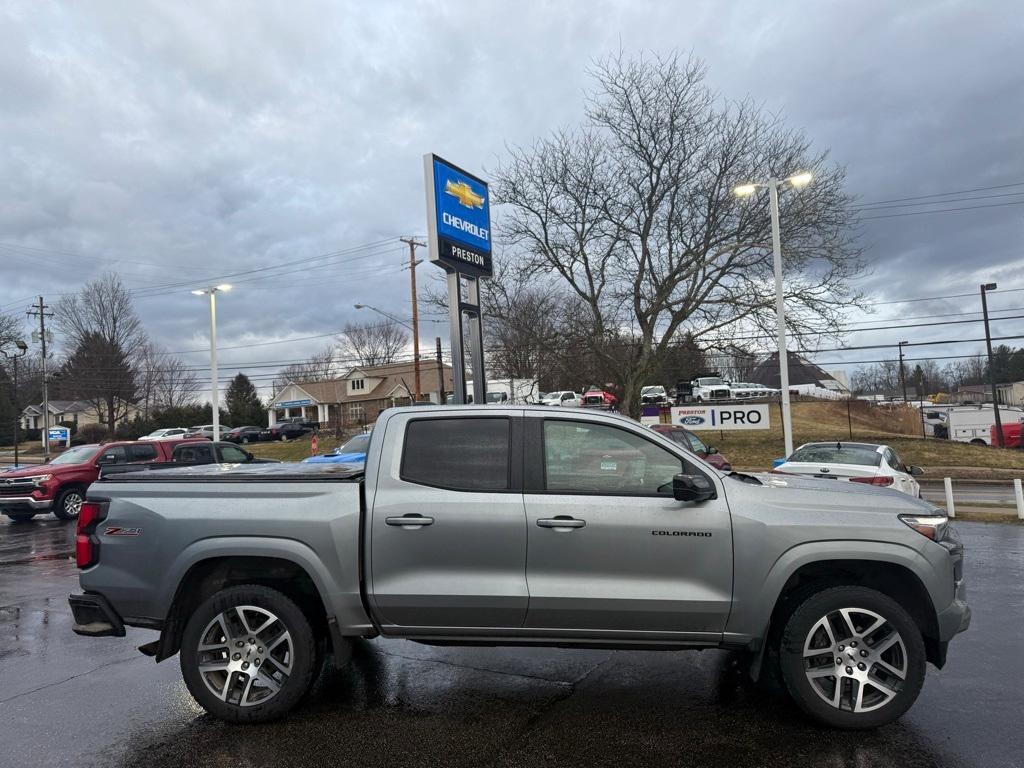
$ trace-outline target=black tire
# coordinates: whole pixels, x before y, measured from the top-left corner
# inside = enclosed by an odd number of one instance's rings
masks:
[[[195,700],[211,715],[231,723],[253,723],[270,721],[285,715],[300,701],[310,687],[319,662],[316,639],[307,618],[294,602],[277,590],[257,585],[242,585],[221,590],[203,602],[190,617],[183,633],[180,654],[180,665],[185,683]],[[217,617],[240,606],[250,606],[270,612],[290,635],[293,654],[290,660],[291,670],[277,691],[266,699],[244,706],[239,702],[223,701],[207,684],[199,668],[200,658],[199,646],[204,633]],[[229,691],[237,691],[237,686],[245,683],[244,672],[227,672],[227,681],[235,680]],[[262,654],[261,640],[273,642],[273,635],[254,635],[255,644],[243,647],[242,651],[258,646]],[[261,680],[256,664],[252,669],[255,679]],[[275,624],[265,631],[271,633],[278,632]],[[265,661],[271,662],[269,644]],[[235,645],[228,643],[234,655]],[[274,663],[270,667],[277,674]]]
[[[873,589],[855,586],[840,586],[819,590],[803,601],[790,616],[784,628],[779,654],[779,661],[783,679],[790,694],[803,711],[824,724],[841,729],[871,729],[890,723],[902,716],[918,698],[925,676],[926,654],[920,631],[916,623],[903,607],[887,596]],[[852,643],[859,646],[855,651],[833,626],[833,632],[843,663],[838,670],[841,676],[844,670],[857,674],[855,665],[862,653],[873,653],[872,644],[879,647],[894,629],[903,645],[885,653],[898,653],[902,658],[903,680],[889,674],[884,668],[878,666],[880,678],[896,694],[876,708],[861,712],[855,712],[841,704],[852,704],[854,683],[834,677],[822,678],[821,686],[826,687],[833,680],[844,686],[840,692],[841,705],[838,709],[816,692],[806,673],[807,662],[803,655],[805,642],[819,621],[846,608],[872,612],[886,621],[875,633],[868,633]],[[874,688],[869,681],[864,698],[883,696],[880,688]],[[835,663],[830,653],[817,661],[828,659],[828,666]],[[868,675],[876,668],[869,657]],[[884,631],[886,638],[878,639]],[[854,627],[859,632],[866,628]],[[819,668],[825,671],[823,662]]]
[[[24,523],[33,519],[35,513],[27,512],[23,512],[19,513],[15,512],[9,512],[5,514],[10,518],[13,523]]]
[[[58,494],[53,503],[52,510],[55,516],[59,519],[67,521],[76,520],[78,517],[80,507],[85,497],[85,492],[83,488],[73,486],[64,489]]]
[[[288,438],[287,434],[282,433],[280,437],[280,441],[284,442],[288,441],[289,438]]]
[[[249,442],[249,438],[243,436],[241,439],[241,443],[244,444],[248,444]]]

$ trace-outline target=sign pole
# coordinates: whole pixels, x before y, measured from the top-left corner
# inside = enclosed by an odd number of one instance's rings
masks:
[[[465,369],[461,301],[461,279],[457,272],[449,271],[447,275],[449,318],[451,338],[451,348],[453,375],[453,404],[466,404],[466,394]]]

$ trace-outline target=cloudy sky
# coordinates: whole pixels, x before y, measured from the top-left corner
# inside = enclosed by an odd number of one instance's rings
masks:
[[[206,306],[187,289],[226,280],[237,287],[219,303],[221,366],[227,376],[242,365],[258,376],[323,347],[321,336],[367,315],[352,308],[359,301],[408,318],[409,291],[400,236],[425,234],[421,156],[431,150],[481,173],[501,160],[506,143],[522,143],[580,119],[590,60],[621,47],[626,52],[690,50],[708,62],[710,83],[728,98],[754,97],[798,127],[848,169],[851,190],[867,205],[861,236],[873,269],[858,284],[877,304],[870,323],[851,315],[852,327],[972,318],[979,282],[998,281],[992,307],[1024,315],[1024,16],[1016,2],[693,2],[377,2],[181,2],[0,0],[0,311],[20,313],[41,292],[50,303],[104,271],[115,270],[132,289],[148,332],[160,344],[202,367],[208,338]],[[982,326],[974,323],[850,334],[850,345],[978,337]],[[868,359],[893,352],[820,353],[821,362]],[[922,348],[925,354],[967,354],[982,344]],[[1006,320],[994,326],[996,335],[1020,335],[1021,320]],[[426,324],[422,337],[445,336],[445,326]],[[427,264],[418,270],[422,285],[438,270]]]

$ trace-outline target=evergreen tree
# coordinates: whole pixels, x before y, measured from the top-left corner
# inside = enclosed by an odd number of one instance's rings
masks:
[[[242,373],[238,373],[227,389],[225,400],[228,408],[229,420],[233,426],[262,425],[266,418],[266,410],[255,387],[247,376]]]

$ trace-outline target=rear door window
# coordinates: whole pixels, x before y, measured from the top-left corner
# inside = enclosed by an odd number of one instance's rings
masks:
[[[157,448],[152,445],[147,445],[141,444],[139,445],[130,445],[126,447],[127,453],[127,460],[130,462],[142,462],[151,461],[157,458],[158,454]]]
[[[510,489],[511,449],[511,431],[509,418],[453,418],[419,419],[411,421],[406,428],[400,479],[410,482],[453,490],[472,491],[501,491]]]
[[[221,457],[223,462],[228,463],[244,463],[248,461],[248,457],[246,453],[237,447],[228,445],[221,448]]]

